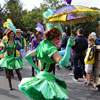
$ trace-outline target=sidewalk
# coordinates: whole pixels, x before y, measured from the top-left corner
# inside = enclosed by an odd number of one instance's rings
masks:
[[[65,80],[67,85],[67,91],[69,95],[69,100],[100,100],[100,91],[98,91],[94,88],[92,86],[88,87],[84,86],[83,82],[85,81],[82,79],[78,81],[80,82],[75,82],[72,78],[74,77],[70,76],[69,77],[69,73],[71,73],[71,71],[65,68],[61,68],[59,72],[57,69],[56,73],[56,77],[57,76]]]

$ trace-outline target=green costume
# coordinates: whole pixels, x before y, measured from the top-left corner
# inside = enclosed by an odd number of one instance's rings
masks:
[[[3,51],[1,52],[0,53],[1,54],[7,51],[7,53],[4,57],[4,59],[3,57],[0,61],[0,67],[3,67],[10,70],[13,70],[21,68],[23,65],[24,67],[24,63],[22,59],[17,56],[16,55],[16,47],[18,46],[18,42],[16,39],[14,42],[14,45],[8,45],[8,41],[5,41],[4,43],[5,47]]]
[[[39,72],[36,76],[36,77],[27,78],[23,78],[20,84],[19,83],[19,88],[21,92],[22,92],[30,98],[34,100],[65,100],[69,98],[69,97],[66,91],[66,85],[64,81],[56,77],[51,73],[45,72],[48,70],[50,63],[57,63],[52,59],[52,55],[56,52],[57,52],[57,49],[54,45],[53,47],[53,42],[52,42],[48,40],[43,40],[45,41],[42,41],[36,49],[36,54],[38,59],[41,60],[42,64],[42,68],[43,67],[43,63],[47,63],[47,64],[44,71],[39,71],[39,69],[35,69]],[[29,62],[31,65],[35,65],[30,61],[29,60],[29,58],[33,58],[30,56],[26,56],[26,58]],[[37,66],[33,66],[34,68]]]

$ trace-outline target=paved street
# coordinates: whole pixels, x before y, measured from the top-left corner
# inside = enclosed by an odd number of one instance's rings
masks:
[[[72,80],[72,76],[67,75],[71,72],[70,70],[61,68],[60,71],[56,69],[56,76],[57,76],[65,80],[68,88],[67,87],[67,91],[70,96],[69,100],[100,100],[100,91],[98,91],[91,87],[85,87],[83,84],[83,80],[80,80],[80,82],[76,82]],[[15,71],[14,74],[14,79],[13,77],[12,82],[14,90],[12,91],[9,90],[8,82],[5,76],[5,72],[4,71],[0,71],[0,100],[29,100],[24,94],[19,91],[18,86],[19,81],[17,77]],[[24,77],[31,77],[31,68],[27,62],[28,61],[25,61],[25,65],[23,69],[21,70],[23,78]]]

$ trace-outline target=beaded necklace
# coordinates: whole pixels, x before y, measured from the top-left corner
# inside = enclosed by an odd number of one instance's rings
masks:
[[[10,46],[7,41],[8,47],[8,51],[7,49],[8,55],[9,56],[13,55],[15,50],[14,49],[15,41],[14,44],[12,46],[14,47],[10,48]]]

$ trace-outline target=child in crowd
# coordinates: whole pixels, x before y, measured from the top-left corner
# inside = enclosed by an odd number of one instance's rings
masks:
[[[96,50],[95,39],[90,36],[88,38],[88,46],[89,44],[86,55],[84,62],[85,62],[85,64],[86,78],[85,86],[86,84],[86,86],[90,86],[91,84],[91,75],[93,67],[93,65],[95,61],[95,52]]]

